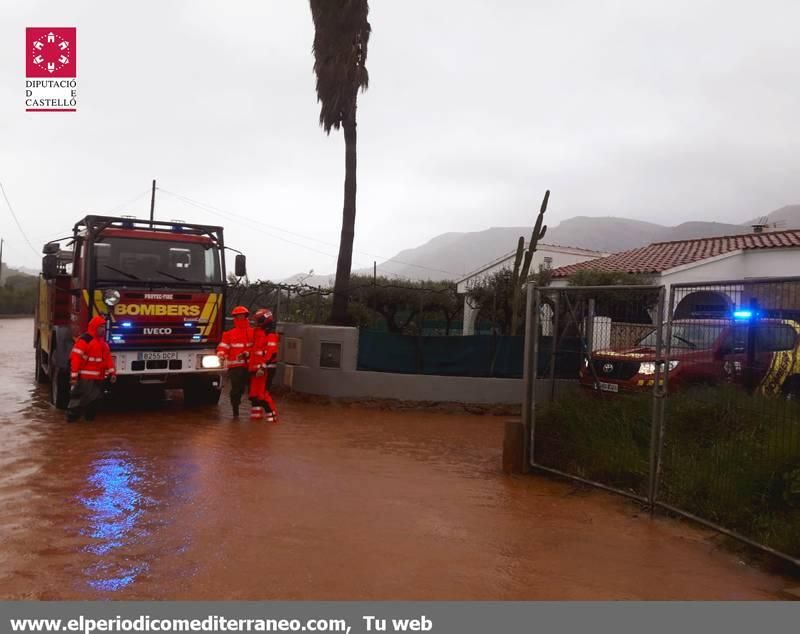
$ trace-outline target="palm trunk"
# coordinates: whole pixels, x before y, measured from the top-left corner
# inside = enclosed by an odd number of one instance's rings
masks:
[[[347,310],[349,297],[349,285],[351,272],[356,210],[356,179],[357,157],[356,145],[357,137],[355,112],[346,118],[342,125],[344,133],[346,154],[345,171],[344,201],[341,233],[331,318],[331,323],[338,325],[348,325],[348,320]]]

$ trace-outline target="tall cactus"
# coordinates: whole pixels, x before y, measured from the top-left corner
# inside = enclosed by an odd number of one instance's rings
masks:
[[[529,276],[531,263],[539,242],[545,235],[547,227],[543,222],[551,191],[547,190],[544,196],[536,222],[533,230],[528,248],[524,253],[523,258],[524,240],[523,236],[519,238],[512,279],[513,279],[512,316],[511,335],[516,334],[518,329],[518,314],[523,288],[527,281]]]
[[[512,275],[512,289],[516,288],[519,284],[520,267],[521,267],[523,261],[525,240],[524,242],[524,237],[520,236],[518,242]]]

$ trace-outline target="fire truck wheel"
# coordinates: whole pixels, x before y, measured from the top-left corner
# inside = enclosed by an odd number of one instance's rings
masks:
[[[37,383],[44,384],[48,382],[48,375],[45,371],[42,361],[42,355],[43,353],[40,347],[38,339],[35,350],[35,376]]]
[[[56,364],[52,364],[50,371],[51,379],[51,403],[58,409],[66,409],[68,405],[70,396],[70,391],[69,378],[66,372],[60,370]]]
[[[204,381],[187,385],[184,389],[184,403],[191,406],[198,405],[214,405],[218,404],[221,394],[221,389],[214,387],[210,382]]]

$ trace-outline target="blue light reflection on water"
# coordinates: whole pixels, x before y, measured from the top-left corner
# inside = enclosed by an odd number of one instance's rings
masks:
[[[141,490],[142,476],[126,451],[113,451],[105,453],[92,463],[92,469],[88,479],[89,492],[78,500],[88,511],[87,520],[88,526],[81,532],[95,541],[84,549],[100,558],[97,563],[84,570],[88,578],[88,583],[94,590],[116,592],[132,584],[147,568],[146,564],[133,562],[120,551],[142,537],[142,529],[137,524],[141,518],[147,501]]]

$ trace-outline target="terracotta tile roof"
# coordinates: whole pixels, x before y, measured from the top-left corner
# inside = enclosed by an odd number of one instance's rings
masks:
[[[610,256],[558,268],[553,271],[553,278],[563,278],[584,270],[646,274],[653,274],[739,250],[800,247],[800,230],[786,230],[769,232],[655,243],[647,246],[614,254]]]

